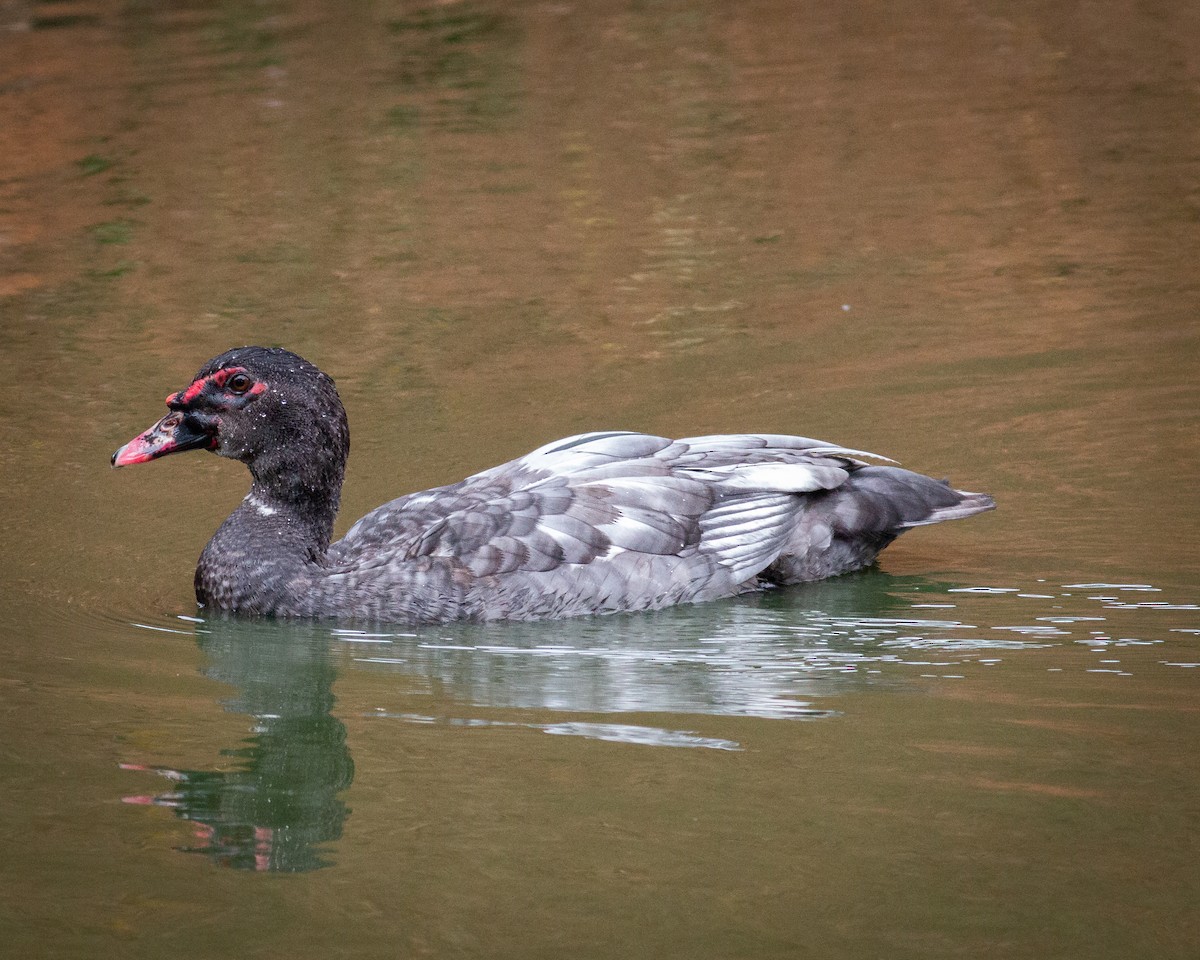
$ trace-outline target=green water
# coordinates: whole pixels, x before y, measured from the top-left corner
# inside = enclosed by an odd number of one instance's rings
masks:
[[[1200,953],[1200,550],[1200,320],[1200,159],[1195,148],[1199,19],[1186,5],[686,3],[84,3],[0,3],[0,459],[4,538],[0,574],[0,937],[12,957],[191,957],[1190,958]],[[397,494],[446,482],[580,430],[626,428],[677,436],[725,431],[795,432],[877,452],[998,498],[996,513],[906,534],[873,571],[805,588],[642,616],[419,630],[205,620],[190,595],[195,556],[248,485],[239,465],[197,453],[115,474],[107,461],[209,357],[245,341],[289,346],[333,374],[349,412],[354,446],[338,529]]]

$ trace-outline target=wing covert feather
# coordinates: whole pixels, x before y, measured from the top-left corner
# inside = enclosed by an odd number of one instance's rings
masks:
[[[451,558],[478,577],[553,570],[565,564],[587,565],[600,558],[611,564],[617,555],[633,555],[619,566],[628,576],[639,567],[635,557],[702,557],[705,564],[715,561],[733,577],[749,577],[774,560],[792,530],[802,494],[836,487],[858,466],[853,451],[806,438],[766,435],[708,436],[675,441],[642,433],[590,433],[551,443],[523,457],[450,486],[394,500],[361,519],[331,552],[335,559],[354,560],[369,552],[374,563],[414,561],[420,558]],[[687,577],[686,568],[670,575]]]

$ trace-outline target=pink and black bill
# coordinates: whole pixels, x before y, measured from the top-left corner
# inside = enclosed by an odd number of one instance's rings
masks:
[[[121,467],[150,461],[166,455],[197,449],[212,449],[216,447],[216,437],[192,424],[183,412],[173,411],[158,422],[120,448],[113,454],[111,462],[114,467]]]

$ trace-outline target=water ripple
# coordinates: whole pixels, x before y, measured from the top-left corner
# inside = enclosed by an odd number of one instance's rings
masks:
[[[451,718],[409,713],[390,713],[381,709],[364,715],[370,718],[384,718],[422,725],[439,725],[474,728],[499,727],[531,729],[558,736],[576,736],[594,740],[661,747],[694,748],[739,751],[743,748],[736,741],[720,738],[704,737],[693,732],[638,725],[601,722],[571,721],[544,723],[532,723],[473,718]]]

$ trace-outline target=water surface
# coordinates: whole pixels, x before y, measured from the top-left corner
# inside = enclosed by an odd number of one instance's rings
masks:
[[[740,3],[142,3],[0,4],[0,413],[5,550],[0,552],[1,936],[15,956],[227,956],[712,957],[1194,957],[1199,948],[1200,640],[1198,291],[1197,13],[1182,5]],[[200,547],[247,487],[238,465],[197,454],[113,474],[107,461],[210,356],[243,341],[288,345],[335,375],[350,416],[354,446],[339,528],[398,493],[449,481],[579,430],[625,428],[674,435],[747,430],[800,433],[879,452],[998,498],[996,513],[905,535],[873,570],[820,585],[658,613],[547,624],[428,628],[215,621],[193,607],[190,574]]]

